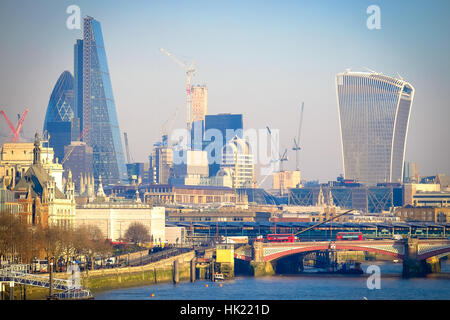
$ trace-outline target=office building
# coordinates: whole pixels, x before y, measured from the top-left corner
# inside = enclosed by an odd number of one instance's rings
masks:
[[[145,172],[145,167],[144,163],[141,163],[137,162],[135,163],[130,163],[126,164],[127,172],[130,185],[131,184],[139,184],[146,180],[144,176]]]
[[[446,223],[450,222],[450,208],[446,207],[431,207],[427,206],[417,207],[409,206],[397,208],[395,212],[395,215],[400,218],[401,221],[420,221],[436,223]]]
[[[222,139],[221,146],[217,151],[221,153],[224,146],[232,139],[236,136],[242,139],[243,137],[243,119],[242,114],[219,114],[215,115],[205,115],[205,124],[204,131],[205,129],[204,150],[212,141],[210,140],[216,139],[210,137],[211,134],[215,135],[216,133],[220,134]],[[214,177],[220,168],[220,163],[223,157],[222,154],[215,154],[216,150],[212,150],[211,154],[208,151],[209,175]]]
[[[295,170],[293,171],[283,171],[277,172],[273,174],[273,189],[280,192],[282,194],[287,193],[288,189],[301,187],[301,177],[300,172],[299,170]]]
[[[247,141],[235,135],[224,147],[222,152],[223,154],[223,158],[221,166],[221,169],[229,168],[232,173],[233,188],[252,188],[255,186],[254,171],[254,159],[248,141]]]
[[[73,125],[72,135],[75,139],[80,135],[83,130],[83,73],[83,39],[77,39],[74,48],[74,104],[73,109],[75,116],[74,124]]]
[[[246,202],[246,197],[238,196],[235,190],[230,188],[206,186],[178,185],[179,186],[169,185],[147,185],[139,188],[144,195],[144,202],[158,203],[163,204],[183,204],[187,205],[232,203],[235,204]]]
[[[404,173],[403,182],[406,183],[419,183],[420,181],[419,165],[415,162],[405,162],[404,167]]]
[[[70,144],[72,137],[72,128],[75,116],[73,111],[74,103],[74,80],[72,75],[68,71],[64,71],[58,79],[51,94],[46,113],[43,130],[47,135],[50,147],[54,148],[55,157],[62,161],[64,155],[64,147]]]
[[[70,145],[65,147],[65,154],[68,155],[67,160],[62,164],[66,173],[69,169],[72,173],[76,191],[80,193],[81,187],[81,177],[87,174],[89,175],[93,173],[93,149],[84,142],[77,141],[73,141]]]
[[[172,149],[162,145],[156,145],[153,150],[152,154],[149,158],[149,183],[154,184],[167,184],[169,180],[173,163],[173,151]]]
[[[344,179],[352,179],[366,185],[375,185],[379,183],[403,183],[403,167],[409,117],[414,95],[414,89],[412,85],[401,79],[397,79],[377,73],[353,72],[348,70],[336,76],[337,97],[341,136],[344,173]]]
[[[169,180],[169,184],[180,185],[200,185],[204,180],[208,178],[209,170],[207,158],[207,154],[205,151],[197,150],[188,150],[183,153],[184,157],[182,163],[173,165],[172,176]]]
[[[83,41],[82,45],[83,49],[83,56],[82,60],[83,70],[83,85],[82,89],[83,101],[83,114],[82,127],[85,132],[82,139],[88,145],[93,148],[93,169],[96,183],[101,175],[104,185],[113,185],[119,183],[128,183],[125,161],[116,107],[114,100],[110,76],[107,61],[101,26],[99,22],[91,17],[86,17],[84,20]]]

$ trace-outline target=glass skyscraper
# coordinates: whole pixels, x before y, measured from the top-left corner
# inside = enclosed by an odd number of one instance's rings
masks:
[[[204,128],[205,132],[211,129],[215,129],[221,132],[222,138],[222,147],[228,144],[234,137],[236,135],[242,139],[243,137],[243,118],[242,114],[232,114],[226,113],[224,114],[210,115],[206,115],[205,118]],[[216,175],[220,168],[220,163],[214,162],[213,157],[217,159],[222,159],[223,155],[208,154],[209,171],[209,175],[212,176]],[[204,141],[204,146],[207,146],[211,141]],[[223,152],[221,147],[220,152]]]
[[[72,128],[74,120],[74,113],[73,109],[74,103],[74,79],[69,71],[64,71],[58,79],[51,94],[46,112],[43,131],[46,132],[49,139],[49,146],[54,148],[55,156],[62,162],[64,155],[64,147],[70,144],[72,139]]]
[[[91,17],[85,17],[84,23],[82,48],[82,76],[83,81],[82,92],[83,102],[82,106],[83,110],[82,127],[85,132],[83,139],[87,144],[93,148],[93,166],[94,176],[97,182],[100,175],[104,185],[121,183],[126,184],[128,180],[120,132],[107,61],[101,26],[99,22]],[[81,57],[78,56],[78,62]],[[77,46],[75,50],[77,53]]]
[[[401,183],[402,179],[407,132],[410,113],[414,95],[414,89],[412,85],[401,79],[397,79],[374,72],[355,72],[347,71],[336,76],[337,99],[341,136],[344,172],[345,179],[353,179],[365,185],[375,185],[379,183]]]
[[[83,117],[83,40],[78,39],[74,47],[74,106],[73,110],[75,114],[75,119],[77,120],[74,124],[73,136],[76,138],[82,133],[83,129],[82,123]]]

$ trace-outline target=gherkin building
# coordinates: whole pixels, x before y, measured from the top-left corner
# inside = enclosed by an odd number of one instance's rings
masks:
[[[50,97],[45,118],[43,131],[49,139],[49,146],[53,147],[56,157],[61,161],[64,156],[64,146],[70,145],[72,138],[72,129],[74,121],[74,79],[72,75],[69,71],[64,71],[57,80]]]

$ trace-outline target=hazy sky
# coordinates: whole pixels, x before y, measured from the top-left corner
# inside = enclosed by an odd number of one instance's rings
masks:
[[[214,1],[210,0],[172,1],[17,1],[1,0],[0,6],[0,106],[12,120],[27,107],[30,111],[24,125],[24,135],[31,138],[36,130],[41,131],[50,94],[60,74],[65,70],[73,71],[73,43],[83,35],[81,30],[66,29],[66,8],[72,4],[79,5],[83,16],[90,15],[101,22],[121,132],[128,132],[131,153],[134,161],[147,161],[153,144],[160,139],[162,124],[180,107],[174,128],[185,127],[185,72],[158,49],[163,47],[185,62],[196,60],[197,72],[192,84],[206,84],[208,88],[208,113],[243,113],[245,128],[280,129],[281,144],[290,151],[287,168],[295,168],[295,156],[291,148],[297,131],[300,105],[305,102],[302,136],[301,167],[303,179],[329,181],[343,172],[336,98],[335,75],[347,68],[364,72],[364,67],[393,76],[399,74],[417,89],[410,119],[405,160],[418,162],[422,176],[450,172],[450,105],[450,38],[450,1],[279,1]],[[381,30],[369,30],[366,26],[367,6],[377,4],[381,10]],[[0,132],[4,135],[10,134],[6,123],[0,119]]]

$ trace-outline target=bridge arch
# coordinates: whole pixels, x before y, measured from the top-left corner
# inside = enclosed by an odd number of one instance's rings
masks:
[[[418,260],[426,260],[426,259],[434,257],[441,258],[447,255],[450,255],[450,245],[447,245],[449,246],[439,248],[435,248],[434,250],[427,251],[417,256]]]
[[[330,250],[329,244],[309,246],[303,247],[299,247],[278,252],[264,256],[264,260],[267,262],[271,262],[288,256],[300,253],[306,253],[319,251]],[[404,254],[399,253],[394,251],[373,247],[360,246],[353,244],[336,244],[335,249],[337,251],[359,251],[375,253],[381,254],[402,260],[404,259]]]

